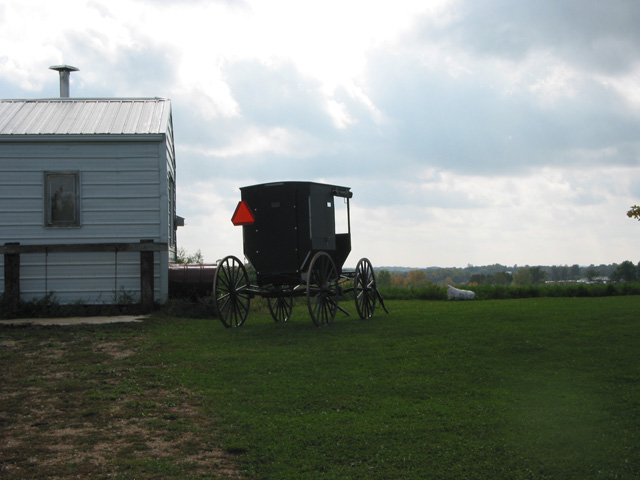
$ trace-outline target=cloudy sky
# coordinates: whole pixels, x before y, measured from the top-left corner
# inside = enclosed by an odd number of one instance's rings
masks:
[[[72,97],[169,97],[172,101],[178,171],[178,212],[188,224],[178,232],[180,245],[192,252],[200,248],[208,262],[229,254],[242,255],[242,230],[229,222],[243,186],[280,180],[308,180],[352,187],[352,251],[347,267],[366,255],[377,266],[551,265],[596,264],[640,260],[640,223],[626,217],[627,209],[640,201],[640,6],[636,0],[320,0],[179,0],[0,0],[0,98],[58,97],[58,76],[48,66],[67,63],[81,69],[70,78]]]

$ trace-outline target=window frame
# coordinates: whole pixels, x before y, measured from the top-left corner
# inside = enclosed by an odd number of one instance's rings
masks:
[[[44,173],[44,198],[45,220],[45,227],[50,228],[77,228],[81,226],[80,219],[80,173],[77,171],[48,171]],[[54,205],[58,204],[65,200],[67,204],[65,207],[69,207],[69,201],[71,201],[72,211],[61,218],[54,218],[58,216],[54,211]],[[72,191],[65,194],[66,199],[62,200],[54,201],[54,196],[60,191],[64,192],[64,187],[71,187]]]

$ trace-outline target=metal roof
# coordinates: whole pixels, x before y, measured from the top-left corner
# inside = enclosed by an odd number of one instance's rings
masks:
[[[66,98],[60,99],[9,100],[0,100],[0,135],[124,135],[149,135],[166,133],[170,123],[170,100],[161,98],[99,99]]]

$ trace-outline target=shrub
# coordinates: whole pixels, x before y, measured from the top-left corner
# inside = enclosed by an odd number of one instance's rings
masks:
[[[640,282],[627,282],[626,283],[610,284],[556,284],[521,286],[484,285],[470,286],[458,286],[461,288],[473,291],[476,295],[476,299],[482,300],[528,298],[545,297],[598,297],[628,295],[640,295]],[[417,288],[395,287],[379,288],[383,298],[394,300],[447,300],[446,288],[433,285]]]
[[[447,292],[445,287],[441,287],[434,284],[430,284],[422,287],[411,287],[407,288],[399,287],[385,287],[379,289],[381,294],[384,299],[397,300],[408,300],[412,299],[427,300],[445,300],[447,297]]]
[[[100,316],[123,315],[136,315],[140,313],[140,306],[136,303],[132,303],[132,296],[119,296],[119,304],[86,305],[81,301],[70,304],[60,304],[52,291],[43,297],[34,299],[30,301],[20,301],[17,309],[13,310],[7,307],[3,298],[0,296],[0,318],[4,319],[17,318],[43,318]]]

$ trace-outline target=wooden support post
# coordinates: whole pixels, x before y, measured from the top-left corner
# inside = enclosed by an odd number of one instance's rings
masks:
[[[141,291],[141,307],[142,313],[149,313],[153,311],[154,307],[154,251],[140,251],[140,269]],[[140,243],[153,243],[153,240],[141,240]]]
[[[15,313],[19,310],[20,294],[20,253],[4,253],[4,301],[6,306],[10,311],[11,313]],[[19,243],[4,243],[8,246],[13,245],[19,245]]]

